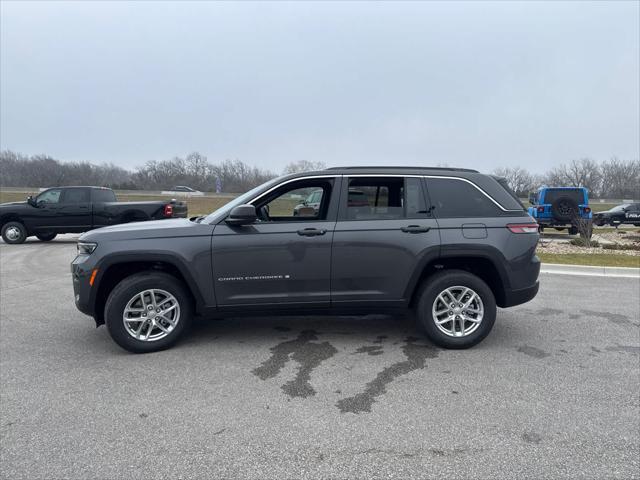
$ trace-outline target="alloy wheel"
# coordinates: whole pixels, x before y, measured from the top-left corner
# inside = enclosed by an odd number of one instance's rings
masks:
[[[125,307],[123,315],[123,323],[128,334],[138,340],[148,342],[156,341],[166,337],[175,329],[180,319],[180,306],[175,296],[165,290],[157,289],[150,289],[139,292],[130,299]]]
[[[444,290],[437,295],[432,307],[432,314],[433,320],[438,329],[445,334],[452,337],[464,337],[469,335],[476,331],[482,321],[484,314],[484,307],[481,297],[473,290],[464,286],[452,286]]]

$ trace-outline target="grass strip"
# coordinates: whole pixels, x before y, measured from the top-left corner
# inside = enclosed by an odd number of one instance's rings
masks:
[[[640,256],[608,254],[562,254],[538,252],[537,254],[543,263],[576,265],[599,266],[622,267],[631,267],[640,268]]]

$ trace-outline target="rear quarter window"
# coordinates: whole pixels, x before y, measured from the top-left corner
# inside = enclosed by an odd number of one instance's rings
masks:
[[[441,218],[484,217],[490,217],[499,216],[502,211],[496,204],[481,191],[473,185],[465,181],[456,179],[434,178],[427,178],[427,188],[435,216]]]
[[[106,189],[92,189],[92,202],[116,202],[117,200],[115,194],[112,190]]]

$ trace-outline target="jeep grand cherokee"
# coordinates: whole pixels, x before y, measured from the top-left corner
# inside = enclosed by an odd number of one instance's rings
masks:
[[[77,255],[71,266],[76,306],[100,325],[105,323],[114,341],[131,352],[152,352],[172,346],[187,330],[195,314],[204,317],[299,314],[356,314],[413,311],[420,327],[435,344],[449,348],[467,348],[480,342],[491,330],[496,318],[496,307],[508,307],[530,301],[538,291],[537,225],[501,179],[464,169],[392,167],[353,167],[290,175],[274,179],[246,193],[205,217],[138,223],[103,228],[80,236]],[[317,208],[295,208],[312,193],[318,197]],[[358,192],[358,201],[352,201],[353,192]]]

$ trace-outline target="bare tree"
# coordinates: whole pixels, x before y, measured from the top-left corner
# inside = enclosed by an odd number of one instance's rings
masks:
[[[283,174],[288,174],[302,172],[314,171],[318,171],[326,169],[326,165],[324,162],[318,161],[317,162],[305,160],[301,160],[294,162],[290,163],[284,168]]]
[[[587,188],[592,195],[597,196],[600,192],[600,186],[602,178],[600,168],[597,162],[588,158],[584,158],[579,160],[573,160],[567,164],[563,164],[555,168],[548,172],[545,178],[546,182],[549,186],[562,186],[583,187]]]
[[[602,175],[601,196],[609,198],[631,198],[636,199],[640,198],[640,160],[624,161],[614,157],[607,161],[602,163],[601,168]]]
[[[534,188],[535,184],[534,178],[527,170],[520,167],[508,167],[504,168],[499,168],[493,171],[495,175],[505,178],[511,189],[519,196],[527,196],[528,192]]]

